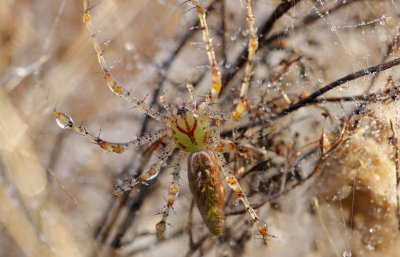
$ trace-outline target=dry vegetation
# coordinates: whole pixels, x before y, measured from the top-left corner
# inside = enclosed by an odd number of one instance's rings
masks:
[[[160,220],[159,211],[165,203],[170,178],[168,168],[148,185],[143,185],[117,199],[111,197],[115,184],[135,174],[157,158],[151,146],[119,155],[107,153],[82,137],[58,127],[51,113],[54,108],[67,112],[78,122],[83,121],[87,129],[94,133],[100,129],[103,137],[112,141],[125,141],[160,126],[110,92],[105,84],[93,49],[82,21],[82,4],[80,0],[35,1],[25,0],[2,0],[0,7],[0,256],[274,256],[398,256],[400,242],[397,174],[400,170],[399,115],[399,45],[400,3],[390,0],[304,1],[254,0],[256,23],[261,40],[249,95],[250,107],[242,122],[222,124],[223,135],[249,147],[226,155],[261,218],[269,225],[268,247],[263,246],[255,228],[234,194],[227,194],[225,203],[226,227],[222,236],[216,238],[209,234],[193,204],[184,171],[180,183],[181,191],[163,241],[156,237],[154,225]],[[197,16],[190,6],[174,0],[104,0],[90,2],[94,25],[100,42],[104,42],[105,56],[114,75],[139,98],[158,108],[157,90],[162,83],[169,104],[189,99],[184,83],[194,82],[198,99],[205,95],[210,85],[209,69],[200,33],[195,26]],[[217,56],[224,71],[224,86],[218,108],[228,113],[233,110],[243,74],[241,52],[247,45],[246,11],[239,0],[201,2],[209,11],[208,20]],[[318,90],[350,74],[349,79],[326,92]],[[368,72],[355,72],[372,67]],[[173,53],[181,45],[179,54]]]

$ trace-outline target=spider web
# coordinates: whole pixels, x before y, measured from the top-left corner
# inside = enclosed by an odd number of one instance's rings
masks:
[[[165,242],[156,240],[154,226],[160,218],[157,214],[163,206],[171,178],[167,169],[155,180],[116,201],[110,195],[113,185],[138,173],[145,167],[157,161],[157,152],[145,155],[146,147],[121,155],[111,155],[73,134],[62,134],[48,117],[49,110],[56,106],[65,109],[78,121],[82,120],[89,131],[101,130],[101,136],[114,141],[126,141],[161,126],[110,93],[105,85],[93,50],[81,20],[81,2],[76,0],[58,12],[61,1],[46,5],[42,3],[2,3],[0,10],[6,14],[0,27],[4,48],[0,49],[0,80],[6,95],[1,96],[0,111],[4,126],[0,126],[0,146],[13,154],[1,153],[2,165],[0,196],[10,209],[15,205],[15,216],[27,218],[27,226],[33,229],[32,238],[17,233],[19,221],[7,222],[6,208],[0,211],[0,256],[30,256],[23,246],[27,242],[40,242],[57,249],[64,249],[67,256],[98,256],[94,244],[96,238],[102,256],[109,256],[109,248],[116,249],[118,256],[298,256],[397,256],[399,241],[396,173],[399,169],[396,160],[398,125],[398,103],[399,67],[395,66],[353,78],[310,100],[298,109],[285,113],[286,108],[299,102],[333,82],[362,70],[395,60],[399,55],[399,25],[400,4],[394,0],[266,1],[256,0],[253,4],[260,41],[248,96],[249,110],[240,122],[222,125],[223,136],[259,150],[251,154],[243,151],[225,156],[237,173],[243,167],[243,177],[240,181],[252,204],[265,203],[256,211],[269,227],[270,238],[267,247],[262,247],[255,228],[237,200],[226,187],[226,230],[221,238],[207,237],[207,232],[196,209],[192,204],[184,171],[180,183],[180,195],[169,218]],[[158,109],[158,89],[165,91],[168,104],[190,100],[185,85],[186,81],[195,84],[198,103],[210,88],[209,66],[200,31],[196,23],[197,15],[190,5],[169,0],[157,1],[91,1],[94,27],[112,73],[138,98]],[[209,8],[207,19],[219,63],[224,75],[224,87],[216,109],[226,112],[233,111],[239,95],[248,36],[245,1],[221,1],[202,1],[201,5]],[[50,167],[80,204],[74,205],[57,183],[48,183],[40,164]],[[51,60],[40,66],[28,66],[49,53]],[[54,236],[56,229],[59,237],[65,238],[65,246],[58,245]],[[14,19],[27,11],[29,15],[20,24]],[[337,142],[341,144],[323,159],[321,149],[327,153]],[[36,189],[27,197],[21,193],[21,188]],[[342,141],[340,137],[347,121],[349,126]],[[328,114],[321,144],[324,119],[321,113]],[[51,42],[44,51],[42,47],[49,37]],[[8,117],[11,112],[18,119],[10,121]],[[37,192],[52,200],[44,201]]]

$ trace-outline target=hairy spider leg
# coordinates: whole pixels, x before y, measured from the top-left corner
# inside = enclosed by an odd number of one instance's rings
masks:
[[[254,221],[257,225],[259,231],[263,238],[263,243],[266,244],[266,240],[268,235],[268,229],[266,225],[258,216],[254,209],[252,208],[248,199],[244,193],[237,179],[229,167],[222,153],[218,151],[215,151],[215,155],[218,163],[225,177],[225,179],[232,190],[237,194]],[[214,145],[216,148],[221,142],[218,129],[214,127],[212,137]]]
[[[236,149],[237,150],[243,149],[244,150],[256,152],[264,155],[266,154],[266,151],[262,149],[259,149],[255,147],[250,144],[243,144],[226,139],[221,138],[218,140],[220,140],[218,144],[215,147],[216,150],[221,153],[226,153]]]
[[[173,169],[172,176],[172,180],[171,184],[169,188],[169,192],[167,200],[167,204],[163,209],[161,213],[162,213],[162,219],[156,225],[156,229],[159,236],[161,236],[166,229],[167,222],[166,221],[171,209],[173,208],[173,205],[177,197],[179,192],[179,187],[178,189],[180,176],[179,174],[180,172],[180,163],[182,159],[182,155],[181,152],[177,154],[176,154],[173,158],[171,166]]]
[[[114,197],[117,197],[124,192],[128,191],[135,187],[138,184],[142,182],[154,179],[159,173],[160,169],[162,165],[171,155],[176,147],[174,142],[172,140],[163,150],[159,158],[160,160],[156,163],[154,164],[148,169],[142,173],[136,178],[131,178],[133,179],[129,182],[125,183],[125,185],[115,191],[113,194]]]
[[[229,152],[233,150],[238,147],[238,144],[237,144],[230,140],[220,138],[218,143],[215,146],[216,150],[221,153],[224,153]]]
[[[88,7],[87,0],[83,0],[83,7],[84,9],[83,20],[88,31],[98,59],[98,61],[102,69],[104,74],[104,78],[108,86],[112,92],[128,101],[136,107],[142,109],[145,113],[153,118],[166,124],[168,123],[168,117],[156,111],[131,95],[129,91],[122,86],[112,75],[109,70],[107,64],[103,55],[103,52],[97,39],[92,25],[91,18]]]
[[[196,107],[196,101],[194,93],[194,88],[192,84],[188,83],[187,82],[186,86],[189,92],[193,106]]]
[[[102,139],[98,136],[95,136],[88,132],[83,125],[77,126],[69,115],[65,113],[54,110],[53,114],[59,126],[64,129],[68,129],[76,131],[80,135],[84,136],[101,147],[103,149],[109,152],[121,153],[129,149],[135,148],[142,145],[154,142],[166,135],[169,129],[165,128],[156,131],[145,134],[138,138],[128,142],[123,143],[109,142]]]
[[[214,103],[218,97],[221,90],[222,84],[221,72],[218,67],[213,47],[211,41],[211,39],[209,35],[208,26],[206,22],[206,16],[203,8],[194,0],[189,0],[196,8],[198,15],[203,36],[203,41],[205,42],[207,55],[208,57],[211,68],[212,87],[209,96],[205,100],[200,106],[201,109],[206,107]]]
[[[253,71],[253,66],[255,57],[255,53],[257,49],[258,45],[258,39],[255,31],[254,18],[251,5],[251,0],[246,0],[248,14],[247,12],[249,27],[249,32],[248,55],[248,60],[246,64],[245,71],[245,75],[242,83],[239,101],[234,112],[232,114],[233,120],[238,120],[247,107],[247,93]]]
[[[169,106],[166,103],[166,99],[165,94],[163,90],[161,90],[159,94],[160,94],[159,96],[160,102],[164,109],[167,110],[168,113],[170,110]]]
[[[231,120],[232,116],[228,113],[214,110],[212,107],[208,107],[204,108],[200,107],[199,108],[195,110],[200,114],[204,115],[211,119],[214,119],[222,121],[226,121]],[[196,101],[194,93],[195,93],[195,91],[193,85],[189,83],[187,83],[186,86],[190,95],[193,108],[194,110],[196,106]]]
[[[213,108],[209,107],[204,110],[199,109],[201,110],[200,111],[209,118],[218,120],[223,121],[228,121],[232,119],[232,116],[228,113],[214,110]]]

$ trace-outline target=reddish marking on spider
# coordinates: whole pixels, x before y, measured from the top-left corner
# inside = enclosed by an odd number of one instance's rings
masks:
[[[197,127],[197,119],[195,119],[194,124],[191,130],[190,127],[190,126],[187,121],[186,116],[186,115],[183,117],[182,118],[184,119],[187,130],[182,129],[177,123],[175,120],[176,127],[181,133],[185,134],[189,137],[193,144],[197,144],[196,143],[194,136],[194,133]]]
[[[178,144],[181,149],[186,149],[188,148],[184,145],[180,143],[178,143]]]

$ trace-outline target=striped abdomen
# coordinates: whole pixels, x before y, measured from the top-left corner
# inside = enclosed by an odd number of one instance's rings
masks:
[[[196,152],[189,155],[188,162],[188,176],[190,189],[193,195],[196,204],[202,217],[204,222],[210,231],[211,232],[216,235],[220,235],[222,232],[224,224],[223,206],[224,204],[224,190],[221,178],[219,172],[219,166],[212,151],[204,150],[205,151]]]

